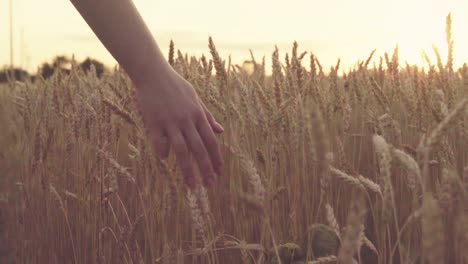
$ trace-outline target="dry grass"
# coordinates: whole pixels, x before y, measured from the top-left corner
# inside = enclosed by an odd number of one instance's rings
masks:
[[[253,74],[222,60],[216,51],[214,42],[210,39],[209,46],[213,59],[189,57],[180,53],[175,59],[173,43],[169,62],[192,84],[227,131],[219,139],[225,161],[224,174],[215,188],[207,190],[200,186],[193,192],[186,192],[172,156],[167,162],[158,160],[153,154],[133,99],[134,88],[125,74],[117,70],[99,79],[92,73],[86,74],[76,69],[69,75],[55,75],[49,80],[39,80],[34,83],[9,83],[0,88],[0,245],[0,260],[13,263],[273,263],[284,253],[284,248],[271,246],[292,242],[299,244],[308,263],[424,263],[467,263],[468,227],[468,65],[456,70],[452,67],[453,49],[445,66],[441,59],[426,71],[414,66],[399,66],[397,50],[373,67],[369,65],[373,54],[350,71],[339,75],[339,64],[326,73],[314,55],[308,69],[300,62],[304,56],[296,43],[283,65],[277,49],[273,54],[271,76],[265,74],[265,64],[255,62]],[[315,245],[328,242],[314,239],[313,226],[318,223],[330,224],[331,233],[341,238],[341,247],[321,256]]]

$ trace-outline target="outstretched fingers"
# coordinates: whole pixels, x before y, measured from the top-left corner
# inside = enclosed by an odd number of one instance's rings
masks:
[[[191,156],[186,142],[183,134],[180,129],[174,128],[170,128],[169,132],[171,144],[174,151],[177,159],[177,163],[184,177],[185,181],[189,188],[193,189],[196,185],[196,180],[194,172],[193,167]]]
[[[222,174],[222,164],[223,162],[215,135],[209,125],[207,120],[201,120],[197,126],[197,130],[199,134],[209,156],[211,161],[212,166],[216,173],[221,176]]]
[[[203,103],[199,101],[204,111],[200,111],[195,118],[187,120],[167,129],[167,135],[177,158],[177,162],[185,179],[186,184],[191,188],[195,187],[197,181],[195,175],[192,160],[193,157],[198,165],[200,175],[205,185],[211,187],[215,183],[216,175],[222,175],[222,160],[217,141],[216,142],[215,132],[220,133],[224,130],[220,124],[216,122],[214,118]],[[161,141],[157,145],[159,149],[168,150]]]
[[[184,135],[187,143],[190,148],[193,158],[194,157],[198,164],[200,174],[206,186],[212,187],[215,181],[215,177],[211,160],[204,143],[199,134],[194,124],[190,123],[184,131]]]

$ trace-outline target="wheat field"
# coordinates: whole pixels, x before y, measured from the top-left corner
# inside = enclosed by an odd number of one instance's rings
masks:
[[[271,56],[271,74],[267,74],[265,58],[258,60],[252,55],[249,71],[220,57],[210,37],[209,44],[211,56],[191,57],[178,51],[171,42],[169,62],[194,88],[226,130],[218,139],[224,159],[224,176],[218,179],[214,188],[199,186],[194,190],[186,190],[173,156],[161,161],[154,155],[134,99],[134,87],[124,72],[116,68],[99,79],[93,71],[85,73],[75,67],[69,75],[59,72],[47,80],[39,79],[34,82],[11,82],[0,87],[0,262],[9,263],[297,263],[468,263],[468,68],[466,64],[457,70],[453,66],[453,43],[448,24],[447,39],[449,46],[448,59],[441,58],[436,48],[437,62],[427,61],[427,68],[400,63],[397,50],[380,58],[374,58],[374,51],[351,70],[341,70],[339,62],[329,70],[323,69],[317,57],[294,44],[289,54],[280,54],[276,49]],[[310,65],[303,63],[306,57],[310,58]]]

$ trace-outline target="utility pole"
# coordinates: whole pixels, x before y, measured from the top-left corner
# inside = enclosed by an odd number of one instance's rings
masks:
[[[25,34],[24,25],[21,26],[21,27],[20,44],[21,42],[20,59],[20,67],[23,69],[25,69],[25,45],[26,47],[25,40]]]
[[[10,66],[13,71],[14,65],[14,53],[13,30],[13,0],[10,0],[9,3],[10,7],[9,11],[10,23]]]

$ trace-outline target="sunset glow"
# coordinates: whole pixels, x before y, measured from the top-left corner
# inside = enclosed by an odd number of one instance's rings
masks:
[[[270,1],[263,0],[249,1],[245,0],[229,1],[202,0],[198,1],[176,0],[171,1],[151,0],[134,0],[165,54],[170,38],[174,39],[177,48],[190,54],[208,53],[207,42],[208,36],[212,35],[222,56],[232,54],[234,62],[239,63],[248,56],[250,47],[258,57],[271,54],[276,43],[283,51],[290,48],[292,41],[297,40],[301,49],[314,52],[326,67],[335,63],[338,57],[342,58],[343,66],[350,67],[359,59],[365,59],[373,49],[377,49],[377,56],[392,50],[398,44],[402,63],[406,61],[419,64],[424,63],[420,55],[423,48],[433,60],[432,44],[438,46],[443,57],[446,53],[445,34],[445,17],[451,11],[453,19],[453,34],[455,41],[455,66],[468,59],[468,2],[451,0],[376,1],[372,0],[349,1],[343,0],[321,1],[312,0]],[[111,66],[116,63],[100,43],[68,0],[14,0],[15,34],[15,65],[33,70],[41,63],[59,54],[74,55],[79,59],[89,56],[99,59]],[[0,65],[9,64],[9,45],[8,0],[0,0]]]

